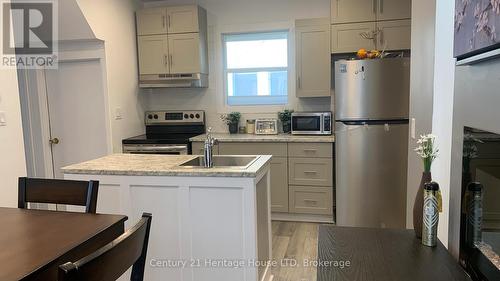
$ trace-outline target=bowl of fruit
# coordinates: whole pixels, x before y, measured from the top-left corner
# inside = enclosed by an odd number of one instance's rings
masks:
[[[369,51],[363,48],[362,48],[357,51],[356,55],[358,59],[370,59],[381,58],[382,53],[378,50],[373,50]]]

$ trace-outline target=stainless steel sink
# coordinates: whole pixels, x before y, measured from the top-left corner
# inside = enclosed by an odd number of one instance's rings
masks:
[[[213,156],[213,168],[223,168],[242,169],[246,169],[256,161],[260,157],[256,156]],[[180,164],[179,167],[190,168],[204,168],[204,156],[198,156],[198,157]]]

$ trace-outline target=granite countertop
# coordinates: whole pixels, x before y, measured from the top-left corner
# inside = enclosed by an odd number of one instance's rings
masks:
[[[191,168],[179,167],[178,165],[197,157],[196,155],[155,155],[133,154],[113,154],[111,155],[81,163],[68,166],[62,168],[63,174],[79,174],[102,175],[144,176],[188,176],[211,177],[256,177],[270,162],[272,156],[268,155],[261,155],[255,162],[245,169],[238,169],[227,167],[205,168]]]
[[[266,135],[244,134],[213,133],[215,134],[212,134],[218,141],[223,142],[286,142],[284,143],[293,142],[299,142],[322,143],[333,143],[335,139],[334,135],[322,135],[312,136],[294,135],[288,134]],[[200,142],[206,139],[206,134],[190,138],[190,141],[195,142]]]

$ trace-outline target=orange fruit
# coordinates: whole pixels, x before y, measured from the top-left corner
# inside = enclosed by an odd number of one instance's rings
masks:
[[[362,48],[357,51],[357,55],[358,59],[363,59],[367,58],[368,54],[367,50]]]

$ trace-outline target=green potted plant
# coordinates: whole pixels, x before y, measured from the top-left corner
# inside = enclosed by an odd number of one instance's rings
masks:
[[[291,130],[291,116],[294,111],[292,110],[286,109],[278,113],[278,117],[282,124],[283,132],[285,133],[289,133]]]
[[[232,112],[228,114],[223,114],[221,115],[221,119],[227,126],[228,124],[230,134],[235,134],[238,132],[239,122],[241,117],[241,113],[239,112]]]

